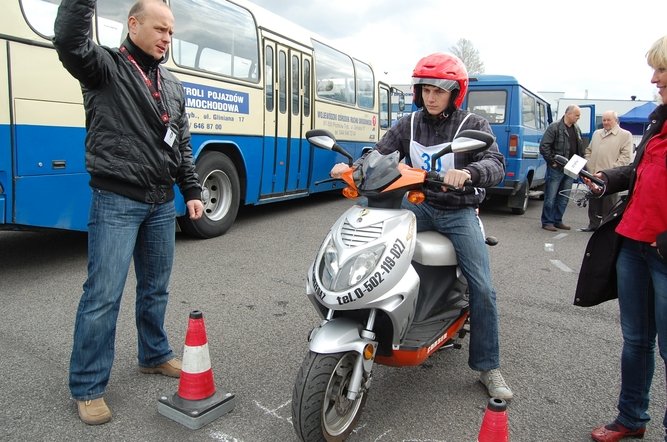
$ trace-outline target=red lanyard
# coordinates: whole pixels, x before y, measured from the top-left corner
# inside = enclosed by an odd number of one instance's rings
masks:
[[[156,88],[146,74],[141,68],[134,58],[129,52],[125,46],[121,46],[120,50],[138,71],[142,77],[151,95],[155,101],[161,114],[160,117],[162,121],[167,126],[169,122],[169,115],[167,110],[162,101],[160,92],[161,88],[160,83],[160,76],[159,67],[156,71],[156,76],[157,90]]]

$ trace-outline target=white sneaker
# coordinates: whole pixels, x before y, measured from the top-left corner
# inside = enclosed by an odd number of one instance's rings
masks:
[[[506,400],[512,399],[513,393],[506,383],[499,369],[492,369],[492,370],[481,372],[480,377],[480,382],[486,387],[490,397]]]

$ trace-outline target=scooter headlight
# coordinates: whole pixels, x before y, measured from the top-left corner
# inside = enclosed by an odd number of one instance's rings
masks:
[[[321,281],[324,287],[330,290],[337,291],[345,290],[359,283],[371,273],[375,268],[384,251],[384,245],[379,245],[371,249],[366,249],[348,259],[343,263],[339,263],[339,255],[332,240],[327,245],[323,255],[321,277]]]
[[[337,277],[339,271],[338,252],[332,240],[330,240],[326,246],[325,249],[322,260],[323,266],[321,273],[321,281],[324,287],[331,289],[333,280]]]
[[[349,260],[353,263],[349,267],[349,272],[341,274],[348,274],[347,285],[345,288],[356,285],[368,276],[374,269],[384,250],[384,246],[380,246],[374,250],[365,251],[356,256],[353,260]]]

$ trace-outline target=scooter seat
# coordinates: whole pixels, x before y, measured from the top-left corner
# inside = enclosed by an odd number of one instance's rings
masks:
[[[430,266],[450,266],[457,265],[456,253],[452,243],[447,237],[435,231],[425,231],[417,233],[417,239],[414,253],[413,260],[423,265]]]

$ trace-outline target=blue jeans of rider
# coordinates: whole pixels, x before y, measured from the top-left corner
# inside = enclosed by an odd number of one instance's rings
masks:
[[[561,170],[548,167],[545,180],[545,186],[543,208],[541,216],[541,221],[543,226],[549,224],[554,225],[563,223],[563,217],[569,200],[567,196],[563,195],[562,191],[571,189],[575,180],[564,174]]]
[[[660,356],[667,367],[667,262],[659,256],[656,249],[647,244],[625,238],[623,241],[616,264],[621,327],[623,338],[623,345],[621,357],[621,389],[618,405],[619,414],[616,420],[626,427],[634,430],[645,426],[649,419],[648,411],[650,389],[655,367],[655,347],[657,335]],[[667,429],[667,410],[663,418],[663,426]]]
[[[117,319],[130,263],[133,257],[137,283],[136,287],[135,316],[138,339],[138,364],[149,367],[160,365],[174,357],[163,326],[168,298],[168,285],[172,267],[175,243],[175,211],[173,201],[162,204],[148,204],[132,200],[117,194],[93,188],[88,227],[88,276],[83,286],[83,292],[77,311],[70,365],[69,384],[72,397],[77,400],[91,400],[102,396],[108,383],[114,357],[114,347]]]
[[[403,200],[403,207],[409,209],[416,215],[418,231],[435,230],[447,236],[454,245],[459,265],[468,283],[470,294],[470,343],[468,364],[473,370],[485,371],[500,367],[498,328],[498,317],[496,305],[496,294],[492,286],[489,256],[487,248],[475,209],[471,207],[449,210],[439,210],[426,203],[415,205]]]

